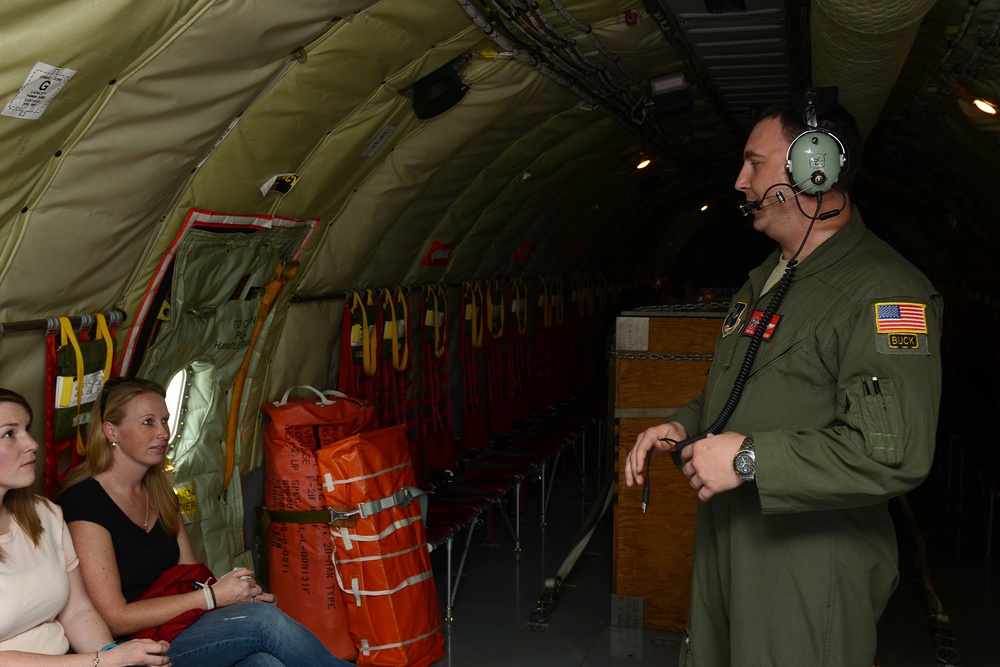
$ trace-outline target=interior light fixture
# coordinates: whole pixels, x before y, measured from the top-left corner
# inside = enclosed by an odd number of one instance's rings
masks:
[[[706,204],[702,206],[701,205],[700,210],[702,212],[704,212],[708,210],[709,206],[710,205]]]
[[[997,105],[980,98],[977,98],[973,100],[972,104],[981,111],[990,115],[997,115]]]
[[[641,156],[640,160],[637,164],[635,169],[640,170],[647,168],[651,163],[651,159],[645,156]]]

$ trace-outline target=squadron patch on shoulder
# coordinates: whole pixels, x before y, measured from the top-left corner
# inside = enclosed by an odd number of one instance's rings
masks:
[[[723,325],[722,332],[723,339],[724,338],[734,332],[739,326],[743,315],[747,308],[748,304],[744,302],[737,302],[732,307]]]
[[[763,310],[755,310],[749,320],[742,333],[745,336],[753,336],[764,315]],[[779,314],[774,314],[767,326],[762,338],[763,341],[769,341],[773,337],[782,316]]]

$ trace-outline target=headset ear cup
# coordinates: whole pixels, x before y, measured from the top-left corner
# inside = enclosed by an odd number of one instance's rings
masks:
[[[832,189],[847,164],[847,155],[843,143],[833,134],[820,128],[801,133],[789,146],[786,157],[786,165],[792,183],[799,192],[809,194],[825,193]]]

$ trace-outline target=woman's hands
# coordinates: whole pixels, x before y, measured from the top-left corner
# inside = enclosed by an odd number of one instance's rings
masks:
[[[123,643],[112,649],[99,653],[101,667],[123,667],[136,665],[171,666],[171,661],[166,654],[170,644],[165,641],[155,641],[148,639],[135,639]]]
[[[246,568],[236,567],[230,572],[224,575],[212,586],[215,596],[217,607],[223,607],[241,603],[254,601],[272,603],[276,603],[276,596],[268,593],[264,593],[262,589],[252,577],[253,571]]]

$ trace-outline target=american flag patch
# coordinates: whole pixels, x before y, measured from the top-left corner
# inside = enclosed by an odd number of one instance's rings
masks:
[[[927,334],[926,311],[925,304],[907,303],[878,303],[874,306],[877,333],[894,333],[899,332]]]

